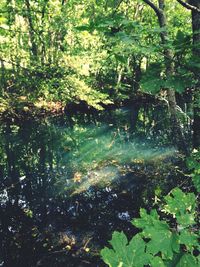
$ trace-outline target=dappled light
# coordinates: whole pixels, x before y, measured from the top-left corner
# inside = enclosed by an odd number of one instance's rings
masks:
[[[199,229],[200,155],[200,0],[10,0],[0,0],[0,267],[165,267],[198,267],[200,262]]]

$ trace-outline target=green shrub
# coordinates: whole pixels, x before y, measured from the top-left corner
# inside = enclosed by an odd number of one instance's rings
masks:
[[[196,256],[200,247],[198,241],[199,236],[198,232],[195,228],[196,222],[196,206],[197,206],[195,194],[191,193],[186,194],[178,188],[174,188],[164,199],[164,203],[162,206],[162,212],[171,217],[174,226],[170,228],[170,223],[160,218],[156,209],[151,210],[150,214],[144,209],[140,209],[140,218],[132,220],[132,224],[143,231],[137,234],[128,242],[126,235],[122,232],[114,232],[110,243],[113,247],[110,249],[106,247],[101,250],[101,255],[104,262],[111,267],[141,267],[145,266],[160,267],[196,267],[200,266],[200,257]]]

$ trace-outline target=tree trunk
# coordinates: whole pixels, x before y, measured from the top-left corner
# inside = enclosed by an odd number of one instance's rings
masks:
[[[174,73],[173,53],[171,49],[167,48],[168,40],[168,33],[166,28],[167,24],[166,16],[164,11],[165,7],[165,0],[158,0],[159,7],[158,7],[148,0],[142,0],[146,3],[154,10],[158,18],[159,24],[159,25],[162,30],[160,34],[161,41],[164,47],[164,51],[163,51],[165,63],[166,72],[166,78],[167,78],[171,77]],[[169,106],[170,118],[172,135],[172,139],[174,143],[178,148],[182,152],[187,155],[189,154],[189,149],[188,149],[184,134],[183,133],[180,121],[177,116],[175,91],[172,89],[168,88],[167,91],[167,95]]]
[[[45,33],[45,19],[46,11],[49,0],[44,0],[43,3],[44,1],[41,13],[41,30],[42,28],[40,35],[39,34],[39,38],[41,45],[41,65],[44,66],[46,57],[46,45],[44,31]]]
[[[0,77],[1,85],[2,85],[1,92],[0,93],[4,96],[6,85],[5,71],[5,67],[4,62],[0,57],[1,69],[1,73]]]
[[[33,60],[37,58],[38,52],[35,36],[35,33],[33,23],[32,17],[30,4],[29,0],[25,0],[26,7],[27,11],[27,15],[26,16],[28,20],[29,26],[29,33],[31,44],[31,57]]]
[[[194,148],[196,148],[200,147],[200,106],[199,102],[200,98],[200,72],[199,68],[194,68],[194,72],[197,83],[195,88],[194,99],[194,112],[193,133],[193,144]],[[192,20],[193,40],[193,58],[195,62],[199,63],[200,53],[200,12],[196,11],[197,10],[192,10]],[[190,0],[189,3],[194,6],[200,9],[200,1],[198,0]]]

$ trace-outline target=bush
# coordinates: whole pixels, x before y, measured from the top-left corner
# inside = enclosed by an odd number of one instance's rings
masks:
[[[113,247],[110,249],[106,247],[101,250],[101,255],[104,262],[111,267],[141,267],[145,266],[160,267],[196,267],[200,266],[200,257],[197,256],[200,248],[198,241],[199,236],[196,227],[196,211],[197,203],[195,193],[184,193],[180,188],[175,188],[164,198],[164,202],[161,208],[162,212],[170,217],[173,222],[173,227],[170,227],[170,223],[160,218],[156,209],[154,209],[149,213],[144,209],[140,209],[140,218],[132,220],[132,224],[143,231],[137,234],[128,242],[126,235],[122,232],[114,232],[110,243]]]

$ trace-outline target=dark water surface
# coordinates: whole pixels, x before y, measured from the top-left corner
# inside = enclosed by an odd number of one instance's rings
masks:
[[[145,142],[131,137],[124,122],[110,123],[100,123],[88,125],[77,125],[72,129],[67,126],[65,119],[61,118],[45,119],[41,121],[27,121],[19,125],[3,124],[0,129],[0,242],[0,266],[13,267],[52,266],[104,266],[98,254],[100,249],[104,246],[111,237],[111,233],[115,230],[123,230],[130,236],[137,231],[131,225],[130,220],[138,215],[140,206],[150,207],[153,201],[154,190],[169,189],[173,184],[174,174],[170,166],[170,159],[176,152],[171,148],[160,148],[155,145],[155,137],[148,137]],[[162,170],[161,161],[165,162],[165,170]]]

